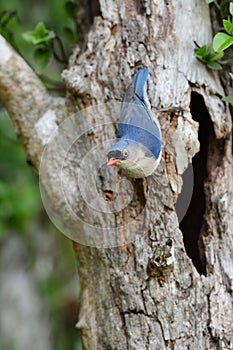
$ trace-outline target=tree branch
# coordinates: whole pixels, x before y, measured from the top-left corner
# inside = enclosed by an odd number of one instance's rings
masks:
[[[27,155],[37,172],[38,171],[40,158],[45,144],[47,143],[49,137],[59,121],[61,121],[67,113],[66,99],[60,98],[55,98],[49,95],[47,91],[35,73],[22,58],[14,50],[1,35],[0,37],[0,101],[9,113],[15,128],[18,137],[26,150]]]
[[[59,175],[63,166],[63,161],[66,157],[66,144],[70,142],[70,131],[59,127],[65,119],[72,116],[77,108],[70,98],[52,97],[42,84],[38,77],[22,58],[18,55],[2,36],[0,36],[0,101],[7,110],[15,128],[18,137],[24,147],[27,158],[34,167],[36,172],[40,174],[40,182],[44,190],[43,204],[48,203],[47,211],[50,210],[55,213],[65,221],[66,217],[70,227],[75,226],[75,220],[67,209],[60,177]],[[70,183],[70,174],[66,174],[63,179],[66,183]],[[45,161],[41,163],[42,155],[47,154]],[[51,139],[55,134],[59,139],[52,138],[53,142],[49,142]],[[72,200],[72,205],[75,205],[75,196]],[[75,187],[70,191],[75,194]],[[71,129],[75,130],[75,126],[71,125]]]

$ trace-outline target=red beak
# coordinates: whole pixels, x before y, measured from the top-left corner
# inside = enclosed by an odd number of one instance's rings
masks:
[[[117,164],[120,160],[115,158],[110,158],[107,163],[107,164],[105,165],[110,166]]]

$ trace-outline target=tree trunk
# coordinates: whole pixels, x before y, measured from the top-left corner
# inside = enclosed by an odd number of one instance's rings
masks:
[[[59,213],[69,230],[69,235],[76,241],[74,245],[78,260],[81,285],[81,311],[77,326],[81,332],[84,349],[118,350],[137,349],[161,350],[166,349],[233,349],[233,260],[233,245],[231,231],[233,224],[233,199],[232,124],[229,109],[220,98],[225,95],[224,88],[216,72],[209,70],[193,57],[194,41],[201,45],[211,43],[212,35],[209,7],[202,0],[140,1],[127,0],[123,1],[89,1],[98,16],[87,20],[86,27],[89,31],[83,47],[77,46],[72,55],[69,68],[62,73],[70,96],[75,97],[75,102],[69,98],[62,102],[46,103],[45,110],[40,111],[41,123],[35,122],[37,134],[30,137],[30,144],[37,145],[33,152],[26,146],[27,152],[33,164],[38,168],[37,160],[42,155],[43,145],[48,144],[45,150],[40,171],[41,182],[45,190],[44,202],[49,212]],[[148,89],[149,99],[152,105],[165,111],[158,114],[163,136],[163,156],[157,175],[146,180],[128,181],[114,169],[110,170],[103,166],[107,147],[113,142],[116,120],[119,115],[119,103],[111,100],[120,101],[126,88],[137,68],[148,67],[150,71]],[[182,175],[192,161],[194,184],[192,200],[185,216],[180,225],[175,206],[179,194],[182,190]],[[49,144],[41,132],[41,124],[46,129],[45,116],[49,105],[57,115],[46,119],[57,121],[59,131]],[[84,110],[66,120],[68,108],[73,111],[76,104]],[[63,168],[62,188],[58,173]],[[187,181],[188,187],[192,186],[192,175]],[[3,101],[4,92],[0,85],[0,95]],[[8,111],[15,117],[8,104]]]

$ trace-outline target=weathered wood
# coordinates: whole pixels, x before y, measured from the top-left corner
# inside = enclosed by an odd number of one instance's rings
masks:
[[[84,349],[148,349],[152,350],[171,349],[233,349],[233,308],[232,304],[233,254],[231,229],[233,222],[233,202],[232,124],[229,110],[221,100],[224,90],[216,72],[210,71],[193,57],[194,41],[201,45],[211,42],[212,34],[209,8],[203,0],[149,1],[99,1],[100,16],[96,17],[88,34],[85,48],[75,48],[68,68],[63,75],[69,94],[76,99],[54,100],[54,114],[60,118],[51,118],[59,127],[54,139],[46,148],[41,169],[41,181],[52,210],[62,217],[71,234],[80,244],[74,244],[79,262],[79,271],[82,288],[80,317],[77,326],[81,331]],[[114,168],[110,171],[103,167],[97,172],[93,183],[94,164],[102,164],[109,139],[114,138],[118,104],[110,100],[120,101],[127,86],[136,70],[144,65],[150,69],[148,92],[150,103],[158,108],[181,107],[181,111],[157,113],[163,133],[163,157],[157,175],[145,181],[127,182],[121,183],[122,177]],[[199,253],[191,260],[186,252],[174,205],[182,188],[181,176],[199,149],[200,142],[200,163],[206,177],[199,173],[200,191],[204,192],[192,204],[193,209],[186,220],[183,231],[186,241],[196,241],[199,235]],[[40,146],[48,143],[46,118],[40,118],[47,112],[47,106],[35,121],[40,132],[32,125],[30,141],[22,126],[20,134],[28,152],[40,139]],[[6,72],[15,68],[14,64],[9,60],[3,64],[0,59],[1,82],[6,76]],[[84,110],[72,117],[67,107],[68,103],[73,112],[75,103]],[[31,155],[37,169],[42,146]],[[13,119],[21,105],[18,101],[14,110],[7,106]],[[192,226],[195,221],[200,222],[200,232],[195,232]],[[199,269],[195,258],[200,260],[203,270]],[[113,194],[120,191],[117,203]],[[198,140],[198,123],[202,129]],[[4,100],[4,91],[0,89],[1,99]],[[204,208],[204,212],[195,209],[200,206]],[[113,247],[125,242],[130,244]],[[198,176],[198,164],[194,173]],[[9,79],[4,86],[10,86]],[[62,182],[59,175],[62,168]],[[84,182],[97,187],[86,186]],[[116,183],[121,184],[116,191]],[[68,121],[61,123],[68,116]]]
[[[77,96],[79,106],[107,101],[112,98],[121,99],[125,89],[137,67],[148,66],[151,72],[149,82],[149,98],[152,105],[161,108],[180,105],[185,111],[177,115],[168,112],[160,115],[160,122],[163,134],[165,167],[161,167],[163,187],[153,179],[149,180],[149,191],[144,198],[146,202],[146,232],[134,231],[135,237],[132,243],[125,247],[103,250],[76,245],[77,256],[80,262],[80,275],[83,286],[82,299],[82,309],[78,326],[82,332],[84,349],[233,349],[232,272],[232,249],[230,228],[232,224],[232,185],[231,118],[228,110],[221,100],[224,91],[216,72],[207,69],[193,57],[194,41],[201,45],[211,42],[212,32],[208,6],[202,1],[126,1],[122,2],[100,1],[101,16],[97,17],[89,33],[86,48],[81,54],[74,50],[70,66],[63,74],[68,90]],[[204,184],[205,216],[200,218],[202,225],[200,240],[207,272],[205,276],[199,274],[186,254],[174,207],[174,203],[181,189],[180,176],[199,148],[197,137],[197,126],[192,117],[189,108],[192,90],[202,96],[209,114],[209,124],[214,130],[206,130],[208,154],[207,175]],[[171,269],[157,268],[150,276],[148,265],[157,250],[158,244],[163,246],[170,237],[174,245],[175,262],[171,264]],[[222,142],[223,148],[219,149],[218,142]],[[93,144],[98,144],[99,140],[97,136]],[[190,232],[185,232],[187,239]]]

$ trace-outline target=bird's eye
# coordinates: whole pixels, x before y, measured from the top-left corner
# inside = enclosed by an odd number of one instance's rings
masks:
[[[125,158],[128,156],[128,150],[126,148],[123,152],[124,159]]]

